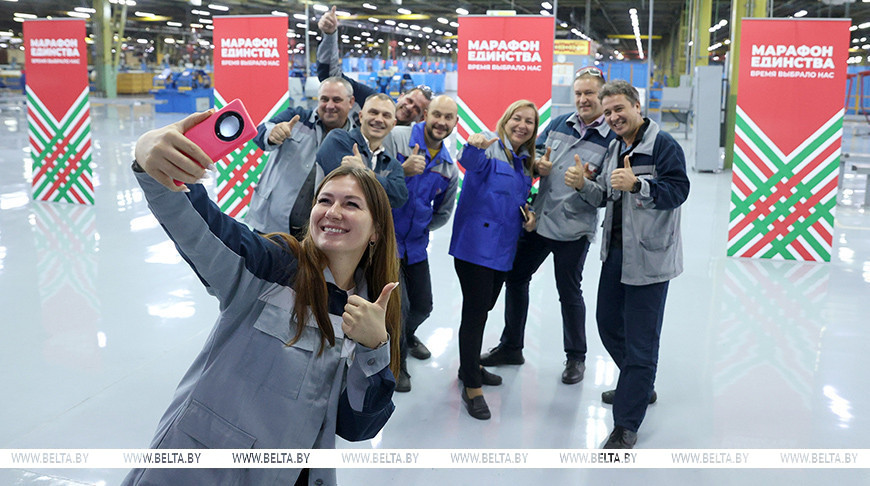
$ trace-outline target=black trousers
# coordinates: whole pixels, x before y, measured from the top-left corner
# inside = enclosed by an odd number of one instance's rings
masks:
[[[467,388],[481,388],[481,377],[479,360],[482,346],[482,340],[488,313],[494,306],[498,298],[507,273],[458,259],[454,259],[455,270],[459,279],[463,298],[461,321],[459,332],[459,346],[460,360],[459,377]]]
[[[500,340],[500,346],[513,350],[521,350],[524,346],[524,334],[529,308],[529,288],[532,277],[551,252],[553,254],[555,277],[561,307],[563,334],[563,344],[567,359],[585,361],[587,346],[585,328],[586,309],[581,286],[583,268],[589,246],[588,238],[584,237],[574,241],[557,241],[542,236],[535,232],[523,232],[520,238],[512,269],[506,275],[505,327]]]
[[[402,335],[400,343],[401,357],[403,361],[407,358],[409,339],[414,336],[417,329],[429,316],[433,309],[433,300],[428,259],[414,264],[407,264],[407,256],[400,260],[400,282],[402,294]]]

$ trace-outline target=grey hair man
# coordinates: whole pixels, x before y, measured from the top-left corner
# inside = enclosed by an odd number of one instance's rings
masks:
[[[348,131],[356,126],[349,114],[354,103],[353,90],[349,82],[341,77],[332,77],[322,81],[319,90],[318,105],[315,111],[298,107],[286,109],[259,126],[254,142],[269,155],[252,197],[245,221],[256,230],[263,233],[276,232],[287,232],[301,239],[308,222],[315,186],[315,156],[320,145],[331,130],[336,129]]]

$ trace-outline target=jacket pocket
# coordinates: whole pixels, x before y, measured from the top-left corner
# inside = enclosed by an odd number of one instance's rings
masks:
[[[641,259],[643,263],[643,275],[654,277],[664,275],[668,275],[675,271],[676,265],[676,253],[673,247],[675,242],[675,238],[672,234],[668,234],[651,238],[641,239],[639,242],[642,254]]]
[[[179,419],[175,426],[180,430],[205,447],[210,448],[246,449],[253,447],[256,439],[218,415],[200,402],[193,400]]]
[[[319,329],[306,326],[298,341],[290,345],[296,331],[296,323],[292,318],[293,294],[292,290],[283,286],[279,292],[268,292],[259,298],[265,304],[256,322],[242,361],[247,377],[257,386],[291,399],[296,399],[306,376],[310,362],[319,343]]]

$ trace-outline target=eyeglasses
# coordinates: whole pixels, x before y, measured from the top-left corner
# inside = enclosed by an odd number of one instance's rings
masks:
[[[429,86],[423,85],[418,85],[407,91],[410,92],[415,90],[419,90],[427,100],[431,101],[433,96],[433,91]]]
[[[585,67],[578,70],[575,74],[575,80],[580,77],[585,75],[589,75],[595,77],[600,77],[604,80],[604,74],[599,68],[595,67]]]

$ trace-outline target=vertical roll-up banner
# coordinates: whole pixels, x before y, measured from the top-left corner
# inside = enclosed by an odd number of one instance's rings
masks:
[[[33,165],[32,188],[34,200],[92,205],[95,201],[92,168],[91,129],[85,36],[86,28],[84,19],[64,20],[28,20],[23,23],[25,57],[28,128]]]
[[[729,232],[727,254],[739,257],[828,262],[831,258],[838,171],[841,149],[850,21],[846,19],[744,19],[742,25]]]
[[[235,99],[241,99],[254,122],[260,124],[288,107],[288,16],[220,16],[214,18],[214,84],[215,106],[218,110]],[[219,172],[216,187],[218,204],[225,213],[237,218],[245,215],[252,193],[262,171],[265,154],[251,141],[216,163]]]
[[[539,133],[549,123],[551,102],[554,35],[554,18],[550,16],[459,16],[458,93],[459,119],[457,134],[458,147],[464,144],[470,135],[485,130],[495,130],[498,120],[511,103],[520,99],[530,100],[538,107],[540,119]]]

